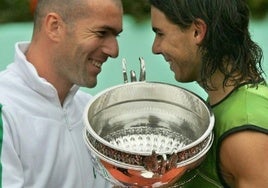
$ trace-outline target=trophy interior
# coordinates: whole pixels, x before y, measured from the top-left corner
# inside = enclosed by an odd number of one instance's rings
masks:
[[[118,185],[155,187],[167,184],[183,174],[191,164],[200,163],[211,146],[213,138],[212,129],[214,125],[214,117],[207,105],[201,98],[191,92],[177,86],[154,82],[134,82],[116,86],[108,89],[98,94],[91,100],[86,108],[84,118],[85,126],[84,137],[87,145],[92,154],[92,158],[95,166],[103,176]]]

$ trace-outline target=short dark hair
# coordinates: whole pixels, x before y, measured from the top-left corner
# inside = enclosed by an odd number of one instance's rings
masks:
[[[200,48],[203,57],[203,61],[201,75],[201,82],[204,88],[211,89],[207,84],[211,81],[211,77],[216,70],[220,70],[225,76],[223,86],[227,86],[227,81],[230,79],[235,87],[242,81],[247,81],[255,85],[264,79],[262,74],[264,73],[261,63],[263,55],[262,49],[254,42],[252,40],[248,29],[249,25],[250,13],[248,6],[245,0],[149,0],[150,4],[164,13],[168,20],[175,24],[177,24],[182,30],[187,28],[198,19],[202,19],[207,24],[207,32]]]
[[[79,17],[84,16],[88,12],[84,11],[83,11],[86,6],[85,5],[86,1],[84,0],[38,0],[37,6],[35,10],[34,19],[34,24],[35,28],[39,28],[41,27],[42,19],[50,12],[54,12],[60,15],[62,19],[66,22],[71,22],[75,20],[79,15]]]

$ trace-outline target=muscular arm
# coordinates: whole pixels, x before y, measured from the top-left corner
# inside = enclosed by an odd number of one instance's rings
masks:
[[[225,138],[221,146],[220,151],[220,164],[223,174],[225,180],[231,187],[240,188],[264,187],[268,187],[268,135],[263,133],[250,131],[244,131],[242,132],[236,133]]]

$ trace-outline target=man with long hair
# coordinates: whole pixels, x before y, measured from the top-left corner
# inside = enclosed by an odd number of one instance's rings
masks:
[[[208,94],[208,102],[211,106],[216,119],[214,128],[215,140],[204,162],[197,168],[187,173],[178,181],[177,186],[210,188],[217,187],[237,187],[241,188],[268,187],[268,90],[264,77],[261,63],[263,54],[261,48],[252,40],[248,29],[250,13],[245,0],[149,0],[151,7],[152,28],[155,33],[155,37],[152,49],[155,54],[161,54],[169,64],[178,82],[189,82],[196,81]]]

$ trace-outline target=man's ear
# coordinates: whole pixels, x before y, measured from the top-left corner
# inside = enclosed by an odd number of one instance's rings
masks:
[[[200,45],[202,42],[207,32],[207,24],[201,19],[196,19],[194,22],[194,29],[195,29],[194,33],[194,37],[197,45]]]
[[[61,36],[63,32],[63,21],[59,15],[55,13],[50,13],[46,16],[45,21],[45,27],[48,38],[49,38],[53,41],[57,42],[60,41],[62,36]]]

